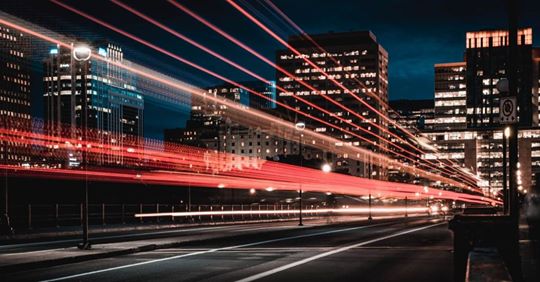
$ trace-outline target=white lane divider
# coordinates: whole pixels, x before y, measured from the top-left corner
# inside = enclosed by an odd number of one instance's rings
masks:
[[[347,246],[339,248],[307,258],[270,270],[257,274],[235,281],[238,282],[249,282],[257,280],[295,267],[301,265],[308,263],[312,261],[332,255],[352,249],[358,247],[366,245],[391,238],[415,232],[436,226],[446,223],[444,222],[439,223],[421,227],[407,230],[399,232],[385,236],[362,242]]]
[[[42,281],[59,281],[77,278],[87,276],[113,271],[145,265],[167,261],[181,258],[211,253],[215,252],[259,245],[295,239],[317,236],[338,233],[374,227],[391,224],[396,222],[386,222],[377,224],[361,226],[334,230],[301,235],[280,238],[261,241],[252,243],[212,249],[174,256],[131,264],[108,268],[87,272],[56,278]]]

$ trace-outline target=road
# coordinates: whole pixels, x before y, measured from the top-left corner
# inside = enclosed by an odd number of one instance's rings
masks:
[[[406,222],[400,221],[389,221],[370,224],[362,223],[330,225],[311,228],[289,228],[271,232],[263,232],[256,235],[241,234],[232,238],[187,243],[180,248],[166,249],[115,257],[9,274],[3,281],[69,280],[78,281],[280,281],[452,281],[452,250],[451,234],[445,222],[437,219],[418,219]]]
[[[155,230],[138,230],[134,228],[126,230],[111,231],[105,233],[91,234],[91,240],[93,244],[99,244],[153,239],[177,237],[190,237],[204,235],[209,235],[213,233],[254,233],[261,230],[276,230],[296,228],[295,220],[286,221],[234,223],[218,225],[200,225],[166,228]],[[61,231],[59,234],[53,237],[41,238],[29,240],[12,240],[0,241],[0,256],[7,254],[28,253],[45,251],[57,248],[64,248],[77,245],[81,241],[80,234],[76,236],[70,235],[63,235]],[[366,220],[366,216],[342,216],[331,219],[334,223]],[[327,225],[329,220],[328,218],[305,219],[307,226],[312,226]],[[386,217],[380,216],[376,219],[383,219]],[[390,219],[397,216],[389,216]]]

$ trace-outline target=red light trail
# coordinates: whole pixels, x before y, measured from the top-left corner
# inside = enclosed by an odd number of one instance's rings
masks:
[[[215,52],[199,43],[180,33],[162,24],[146,15],[123,3],[117,0],[110,0],[115,4],[164,30],[178,38],[187,42],[192,45],[238,69],[263,82],[270,84],[270,81],[260,76]],[[298,96],[293,94],[294,97],[306,104],[320,111],[341,121],[352,125],[357,128],[402,151],[411,155],[415,155],[415,153],[409,151],[389,140],[371,131],[364,128],[360,125],[356,124],[349,120],[340,117]],[[429,160],[424,160],[431,165],[422,164],[418,159],[414,159],[405,155],[389,150],[385,147],[378,144],[373,144],[387,152],[388,152],[411,161],[414,163],[438,170],[443,170],[450,174],[451,176],[452,172],[445,168],[438,167]],[[292,78],[296,80],[313,91],[320,93],[317,89],[306,83],[297,77],[287,72],[286,74],[292,76]],[[372,143],[372,141],[356,134],[353,135],[368,143]],[[476,186],[476,183],[467,179],[470,185]],[[285,92],[288,91],[278,86],[276,87],[280,90]],[[273,103],[282,104],[275,100],[270,99]],[[249,89],[242,85],[244,89],[249,90]],[[343,127],[339,129],[343,132]],[[277,65],[275,69],[279,69]],[[95,21],[94,19],[90,18],[91,20]]]
[[[339,127],[326,121],[320,119],[269,98],[262,94],[254,91],[239,83],[235,82],[198,65],[155,45],[137,37],[129,33],[112,26],[96,18],[74,8],[54,0],[51,1],[65,8],[86,18],[125,36],[142,44],[157,51],[169,56],[179,61],[231,84],[244,89],[255,95],[275,102],[279,105],[322,123],[354,136],[375,146],[379,147],[385,151],[392,153],[410,160],[414,163],[418,162],[418,161],[399,153],[389,150],[385,147],[375,142],[357,134]],[[355,125],[359,128],[382,139],[383,138],[369,131],[364,130],[361,126]],[[432,165],[428,166],[437,170],[448,170],[445,168],[436,167]],[[320,109],[321,108],[314,104],[302,99],[303,101],[316,108]],[[398,146],[389,141],[384,139],[385,141],[394,146]],[[470,182],[469,185],[475,186],[475,182]],[[336,116],[328,112],[327,112],[330,116]],[[430,160],[425,162],[427,162],[431,164]]]
[[[394,125],[415,140],[416,136],[388,117],[370,105],[351,91],[351,90],[344,86],[333,78],[316,64],[304,56],[296,49],[289,44],[249,13],[232,0],[227,0],[228,3],[247,18],[288,49],[301,58],[307,63],[318,71],[337,86],[363,104],[372,111],[382,118]],[[342,108],[347,111],[348,111],[361,119],[366,121],[383,131],[387,132],[399,140],[406,144],[407,142],[400,137],[381,127],[377,124],[368,119],[366,119],[357,113],[347,108]],[[455,171],[463,176],[466,180],[471,176],[458,169]],[[320,95],[326,99],[326,95]],[[363,85],[364,89],[368,88],[364,85]],[[334,100],[330,98],[331,103]],[[338,106],[341,105],[336,102]]]
[[[224,37],[238,46],[274,68],[289,77],[292,78],[299,83],[313,91],[319,92],[310,85],[269,60],[251,48],[213,24],[209,22],[200,16],[174,0],[168,0],[168,2],[189,15],[214,31]],[[457,169],[456,172],[462,175],[471,186],[476,186],[477,179]],[[389,132],[392,135],[406,145],[425,154],[425,153],[418,148],[413,146],[398,136]],[[381,140],[394,146],[394,143],[380,136],[376,135]],[[312,106],[311,104],[304,99],[298,96],[293,94],[297,99]],[[354,125],[358,128],[370,134],[374,134],[373,132],[365,130],[362,126]],[[437,166],[428,160],[425,160],[431,167]],[[340,118],[331,113],[324,112],[331,116],[340,119]],[[415,156],[415,154],[405,150],[401,147],[398,148]],[[447,168],[443,167],[442,169],[448,172]],[[351,124],[350,120],[344,122]],[[326,98],[327,99],[326,95],[320,95]],[[365,117],[360,116],[361,120]],[[454,166],[450,168],[455,170]],[[362,86],[366,89],[365,85]],[[412,137],[416,140],[415,136]],[[376,96],[375,94],[371,93],[371,94]],[[413,162],[417,162],[414,159]],[[314,107],[318,109],[315,105]],[[444,164],[439,161],[439,163]]]
[[[385,151],[407,159],[415,163],[419,163],[419,161],[394,151],[392,151],[385,147],[362,136],[315,117],[269,98],[262,94],[254,91],[238,83],[224,77],[185,59],[166,50],[120,29],[112,26],[96,18],[74,8],[54,0],[51,1],[65,8],[86,18],[123,35],[144,45],[155,50],[171,57],[179,61],[222,80],[236,86],[244,89],[255,95],[274,102],[283,107],[301,114],[305,116],[349,134],[380,148]],[[200,48],[202,47],[205,52],[211,52],[211,54],[221,59],[225,59],[228,63],[232,63],[236,67],[238,65],[205,47],[182,35],[167,28],[167,32],[174,32],[174,35],[184,40],[189,40],[188,42]],[[410,154],[415,155],[413,152],[408,151],[388,140],[370,131],[366,130],[359,125],[353,124],[356,127],[384,141],[389,144]],[[117,4],[133,13],[137,13],[137,15],[141,16],[162,28],[164,26],[136,11],[128,6],[117,1],[112,1]],[[341,118],[299,97],[296,97],[305,103],[343,121],[350,123],[351,122]],[[430,165],[420,164],[437,170],[446,171],[450,177],[453,173],[445,167],[438,167],[429,160],[424,160]],[[475,187],[476,183],[466,178],[467,184]]]
[[[284,19],[288,23],[295,29],[305,38],[307,39],[315,46],[321,51],[325,53],[329,53],[321,46],[308,34],[299,26],[293,21],[280,9],[270,0],[264,0],[267,4],[272,9]],[[370,95],[370,97],[377,99],[379,103],[383,104],[387,109],[391,108],[388,103],[384,101],[378,96],[371,92],[369,88],[368,88],[358,79],[354,76],[353,80],[362,87],[367,90],[366,94]],[[341,64],[333,57],[329,57],[336,65],[341,66]],[[456,166],[458,165],[450,159],[448,157],[446,160],[453,165]],[[395,110],[395,114],[400,117],[399,113]],[[407,129],[399,127],[402,131]],[[420,151],[421,153],[426,154],[426,152]],[[408,136],[413,136],[412,134]]]
[[[418,169],[416,169],[379,155],[356,147],[346,147],[338,148],[332,147],[334,150],[349,153],[354,158],[355,153],[360,153],[370,155],[383,161],[401,167],[405,170],[417,174],[421,174],[431,179],[441,181],[459,187],[465,187],[460,183],[447,178],[441,177],[429,172],[423,172]],[[248,117],[252,118],[256,117],[272,124],[278,124],[294,132],[294,126],[290,123],[275,118],[257,111],[251,110],[247,111],[240,106],[232,102],[214,98],[215,101],[227,105],[232,108],[238,110],[244,120]],[[134,67],[129,67],[117,62],[109,62],[134,73],[160,82],[196,95],[203,94],[197,89],[166,80],[161,77],[157,77],[139,70]],[[14,23],[0,19],[2,23],[47,41],[52,42],[67,48],[71,48],[71,46],[58,40],[23,27]],[[316,147],[322,145],[322,149],[331,144],[335,144],[340,141],[308,130],[304,132],[314,140],[319,140]],[[92,58],[99,60],[105,60],[97,55]],[[213,97],[207,97],[209,100]]]
[[[126,146],[121,147],[114,145],[50,136],[44,134],[11,129],[0,129],[0,140],[31,144],[35,155],[52,156],[65,157],[67,152],[88,152],[88,162],[93,162],[103,155],[117,156],[121,150],[123,157],[123,164],[127,167],[137,168],[136,164],[144,164],[144,169],[123,169],[117,168],[99,169],[89,166],[88,170],[42,167],[4,165],[0,167],[18,175],[67,179],[83,179],[90,176],[92,181],[104,181],[174,185],[190,185],[196,187],[222,187],[240,189],[266,189],[270,187],[276,190],[298,190],[301,184],[302,190],[325,193],[329,192],[350,195],[364,195],[371,194],[385,197],[418,199],[427,198],[466,201],[464,202],[498,204],[499,201],[476,195],[459,193],[414,185],[367,179],[334,173],[325,173],[318,170],[275,162],[256,159],[241,161],[230,165],[230,169],[215,169],[211,166],[219,159],[228,160],[241,159],[241,156],[210,151],[182,145],[166,144],[168,151],[159,151],[140,144],[140,140],[126,140]],[[89,138],[95,137],[96,133],[90,130]]]

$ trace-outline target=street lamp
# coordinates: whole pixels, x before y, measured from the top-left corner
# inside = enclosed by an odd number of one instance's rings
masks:
[[[305,123],[303,122],[298,122],[295,124],[295,128],[299,133],[299,149],[298,154],[300,162],[300,167],[304,166],[303,165],[302,144],[302,138],[303,134],[302,133],[305,128]],[[298,194],[299,192],[299,226],[303,226],[302,215],[302,184],[300,180]]]
[[[503,131],[502,144],[503,158],[502,156],[503,180],[503,208],[504,214],[508,214],[509,200],[508,195],[509,195],[508,191],[507,172],[508,174],[507,163],[507,150],[508,138],[510,138],[512,131],[511,133],[511,129],[508,125],[507,127],[505,127]]]
[[[297,122],[295,125],[295,129],[298,131],[303,131],[305,128],[305,123],[303,122]]]
[[[74,60],[79,62],[82,66],[81,84],[82,88],[82,107],[83,109],[81,122],[82,132],[82,143],[86,146],[88,130],[88,100],[87,81],[86,81],[88,66],[88,61],[91,57],[91,49],[86,45],[78,45],[73,48],[72,56]],[[89,240],[88,199],[88,176],[87,171],[88,167],[87,148],[83,147],[82,156],[82,161],[85,171],[85,183],[83,207],[83,241],[78,246],[79,249],[87,250],[91,248],[91,244]],[[72,80],[75,73],[72,65]],[[72,108],[75,106],[72,103]],[[72,96],[76,94],[73,92]]]
[[[73,57],[76,61],[80,61],[80,62],[89,60],[91,56],[91,50],[88,46],[84,45],[80,45],[73,48],[73,52],[72,53]]]
[[[328,173],[331,172],[332,168],[328,163],[326,163],[322,165],[321,169],[324,173]]]

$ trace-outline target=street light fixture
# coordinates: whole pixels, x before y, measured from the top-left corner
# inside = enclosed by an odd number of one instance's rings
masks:
[[[295,129],[298,131],[303,131],[305,128],[305,123],[303,122],[297,122],[295,125]]]
[[[504,130],[504,135],[507,139],[508,138],[511,136],[511,129],[510,127],[506,127]]]
[[[508,213],[509,201],[508,194],[509,196],[508,189],[508,184],[507,177],[508,179],[507,172],[508,174],[507,163],[507,148],[508,140],[511,136],[511,129],[508,125],[507,127],[505,127],[503,131],[502,146],[502,155],[503,155],[502,159],[503,165],[502,163],[503,175],[503,196],[504,200],[503,202],[504,206],[503,210],[505,215]]]
[[[90,59],[91,55],[91,50],[88,46],[84,45],[80,45],[75,47],[74,46],[72,54],[74,59],[77,61],[86,61]]]
[[[91,57],[91,49],[86,45],[79,45],[74,47],[72,53],[72,58],[82,64],[82,83],[81,81],[82,89],[82,107],[83,109],[81,115],[82,135],[82,143],[86,145],[88,130],[88,98],[87,83],[86,79],[88,70],[88,61]],[[89,240],[88,199],[89,192],[88,191],[88,177],[87,173],[88,165],[87,148],[84,148],[82,152],[82,162],[84,166],[85,174],[85,183],[83,207],[83,241],[78,246],[79,249],[87,250],[91,248],[91,244]],[[72,68],[72,75],[75,75]],[[71,94],[75,96],[75,93]]]
[[[327,163],[326,163],[322,165],[321,170],[325,173],[330,173],[332,169],[332,167]]]

